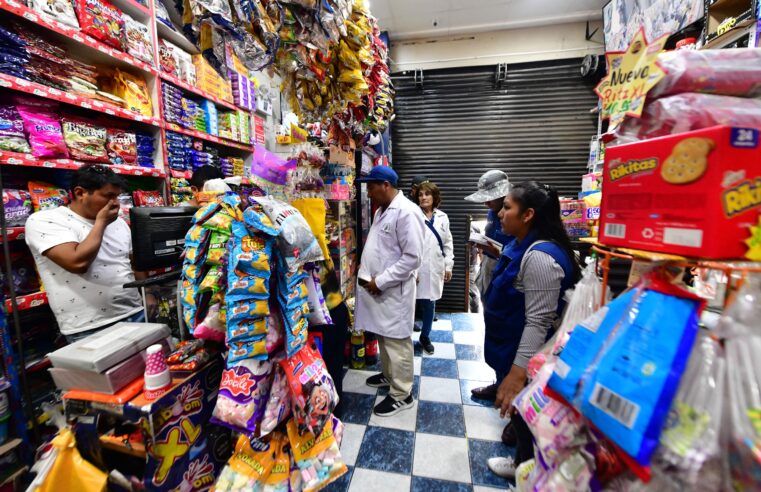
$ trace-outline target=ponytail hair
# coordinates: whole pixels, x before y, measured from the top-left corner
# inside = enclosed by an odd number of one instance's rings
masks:
[[[572,265],[574,283],[581,278],[581,268],[574,251],[569,237],[562,223],[558,192],[550,186],[534,181],[527,181],[512,186],[510,193],[511,199],[517,203],[522,213],[530,208],[534,209],[534,216],[531,223],[531,231],[536,233],[538,239],[552,241],[559,245],[567,253]]]

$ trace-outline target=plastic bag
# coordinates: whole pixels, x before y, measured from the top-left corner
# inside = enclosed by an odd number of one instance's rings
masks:
[[[133,197],[135,206],[160,207],[165,206],[164,202],[163,197],[159,191],[153,191],[137,190],[133,192]]]
[[[282,159],[259,144],[256,144],[251,170],[254,175],[272,183],[280,185],[287,185],[288,172],[293,170],[296,166],[296,160],[286,160]]]
[[[77,0],[77,11],[80,25],[83,32],[118,49],[122,49],[122,33],[124,28],[124,24],[121,17],[121,12],[106,0]]]
[[[233,455],[221,472],[214,486],[214,490],[220,492],[240,492],[260,490],[261,482],[270,475],[277,461],[272,457],[277,457],[278,450],[282,450],[282,441],[288,441],[283,434],[273,434],[269,441],[256,441],[256,448],[252,447],[248,436],[243,434],[238,437]]]
[[[127,109],[149,117],[153,116],[152,104],[149,91],[145,80],[131,74],[116,69],[114,77],[114,94],[125,101]]]
[[[66,145],[63,136],[57,114],[34,107],[19,105],[17,109],[23,121],[24,127],[32,153],[35,157],[50,158],[67,158],[69,157]]]
[[[651,98],[689,92],[695,92],[745,97],[761,97],[761,50],[756,49],[740,50],[731,50],[717,49],[715,50],[681,50],[666,52],[659,55],[658,63],[667,75],[647,94]]]
[[[722,419],[723,399],[716,396],[725,394],[726,359],[720,343],[704,333],[699,336],[670,411],[660,439],[661,446],[657,450],[653,460],[654,465],[668,473],[670,477],[681,482],[684,489],[709,491],[720,490],[722,485],[722,452],[719,437]]]
[[[34,209],[35,212],[48,209],[56,208],[68,204],[69,200],[69,195],[66,190],[47,183],[34,181],[28,181],[28,187]]]
[[[152,43],[151,33],[148,27],[132,18],[127,14],[123,12],[122,17],[124,25],[125,46],[127,53],[147,63],[152,64],[154,59]]]
[[[590,337],[587,330],[576,328],[559,359],[549,384],[550,388],[569,401],[602,432],[642,466],[648,466],[652,455],[658,444],[660,433],[697,334],[699,313],[705,303],[702,299],[672,284],[656,272],[646,277],[643,283],[621,298],[621,303],[611,302],[607,314]],[[569,387],[568,372],[583,370],[578,386]]]
[[[252,198],[263,207],[264,211],[275,226],[278,231],[277,239],[279,248],[286,261],[289,271],[293,272],[306,263],[323,260],[323,255],[318,243],[308,224],[298,210],[288,204],[267,196]]]
[[[275,373],[268,400],[266,406],[260,429],[261,435],[266,435],[272,432],[278,425],[286,420],[291,412],[291,400],[288,379],[280,362],[285,359],[285,354],[281,353],[273,358],[273,364],[275,364]]]
[[[717,335],[726,338],[725,345],[727,364],[727,386],[730,436],[728,449],[730,470],[734,481],[739,490],[761,490],[761,463],[758,458],[761,447],[761,393],[761,362],[758,356],[761,350],[761,330],[758,323],[761,318],[761,278],[757,275],[748,278],[732,304],[722,316],[716,329]],[[716,399],[722,398],[717,394]]]
[[[61,119],[62,130],[65,142],[71,158],[84,161],[97,162],[109,162],[109,157],[106,150],[107,134],[106,128],[94,124],[87,120],[75,117],[65,116]]]
[[[320,247],[324,258],[329,258],[330,255],[325,234],[326,228],[326,203],[324,199],[320,198],[301,198],[291,201],[292,206],[300,212],[310,227]]]
[[[755,99],[696,93],[685,93],[667,97],[650,102],[646,107],[641,118],[626,118],[616,132],[615,139],[609,146],[620,145],[645,139],[680,133],[721,125],[757,128],[761,129],[761,101]]]
[[[316,435],[308,432],[300,435],[296,422],[292,419],[288,422],[287,427],[288,436],[293,454],[294,462],[298,468],[291,473],[291,490],[302,490],[306,492],[311,492],[319,490],[340,477],[348,470],[342,459],[339,447],[334,434],[334,428],[332,418],[328,420],[321,433]]]
[[[338,402],[338,396],[332,379],[319,353],[313,349],[309,345],[305,345],[296,355],[280,362],[287,376],[292,396],[292,409],[300,432],[310,432],[316,435],[321,434],[333,411]]]
[[[308,292],[308,299],[309,311],[307,318],[310,326],[315,326],[332,325],[333,323],[328,310],[321,290],[320,277],[315,268],[309,269],[310,276],[305,282]]]
[[[273,371],[273,363],[268,361],[244,360],[234,364],[229,364],[223,372],[216,404],[212,417],[212,422],[227,426],[238,432],[256,435],[260,421],[264,413],[272,381]]]
[[[30,194],[26,191],[13,189],[3,189],[3,198],[6,226],[11,227],[23,226],[28,218],[33,212],[33,208]]]
[[[80,27],[74,7],[70,0],[31,0],[29,6],[33,9],[56,21],[77,29]]]
[[[24,133],[24,124],[22,119],[15,106],[0,106],[0,151],[7,151],[23,153],[27,153],[32,150],[26,140]]]
[[[57,454],[51,467],[42,483],[37,486],[36,492],[56,492],[62,490],[89,492],[100,492],[106,490],[108,475],[87,461],[83,459],[76,447],[74,435],[70,429],[62,429],[51,443]]]

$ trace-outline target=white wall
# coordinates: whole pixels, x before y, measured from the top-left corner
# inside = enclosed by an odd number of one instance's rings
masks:
[[[585,41],[586,24],[584,21],[565,24],[487,32],[445,38],[403,41],[396,42],[391,38],[392,72],[416,69],[430,69],[485,65],[495,65],[499,63],[517,63],[581,57],[587,54],[600,54],[604,53],[601,22],[590,22],[590,31],[600,28],[591,41]]]

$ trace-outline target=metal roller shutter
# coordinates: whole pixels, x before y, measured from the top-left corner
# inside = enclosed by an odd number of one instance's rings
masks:
[[[488,169],[499,169],[507,172],[511,182],[535,179],[555,186],[562,195],[576,195],[580,188],[581,175],[585,173],[590,139],[596,132],[596,117],[588,111],[598,103],[592,85],[581,78],[579,70],[581,59],[525,64],[507,65],[506,78],[498,85],[496,66],[472,67],[425,71],[422,88],[416,85],[413,72],[394,73],[396,118],[392,127],[393,165],[401,177],[402,186],[408,187],[413,175],[425,174],[442,189],[442,208],[450,217],[456,257],[453,279],[445,288],[443,297],[438,305],[442,311],[466,311],[466,268],[465,255],[469,220],[485,220],[485,206],[464,201],[464,197],[475,191],[478,178]]]

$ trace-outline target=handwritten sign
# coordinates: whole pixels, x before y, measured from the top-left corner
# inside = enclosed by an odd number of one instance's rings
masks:
[[[606,54],[609,73],[594,90],[602,100],[602,117],[610,120],[610,127],[615,128],[622,122],[625,116],[641,117],[647,93],[665,76],[665,72],[658,66],[657,59],[665,44],[668,37],[664,36],[650,43],[646,39],[644,32],[641,28],[625,52],[612,52]]]

